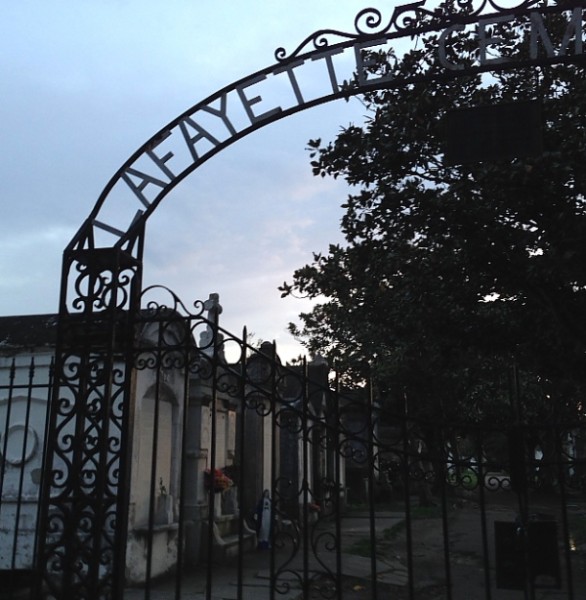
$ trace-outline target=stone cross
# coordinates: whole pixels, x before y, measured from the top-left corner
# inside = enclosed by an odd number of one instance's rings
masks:
[[[208,300],[205,301],[203,307],[208,313],[207,319],[213,323],[216,323],[216,320],[219,316],[222,313],[223,309],[219,302],[219,293],[210,293]]]
[[[219,293],[211,293],[208,299],[204,302],[203,307],[207,312],[207,317],[208,323],[205,330],[200,335],[199,346],[205,354],[211,357],[214,351],[214,326],[218,325],[219,317],[223,310],[219,300]],[[222,348],[223,336],[220,332],[216,332],[215,346],[218,350],[218,354],[221,360],[224,360],[224,357]]]

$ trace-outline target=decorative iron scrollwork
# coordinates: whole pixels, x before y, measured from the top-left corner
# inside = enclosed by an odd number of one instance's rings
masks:
[[[374,8],[367,8],[360,11],[354,19],[355,32],[345,32],[333,29],[322,29],[306,37],[290,55],[283,46],[276,49],[274,54],[276,61],[283,62],[293,58],[306,51],[325,50],[334,44],[361,39],[370,39],[378,37],[405,36],[419,33],[420,28],[439,29],[459,20],[463,15],[472,18],[494,11],[496,13],[508,13],[527,10],[534,7],[547,5],[549,1],[535,0],[522,0],[513,5],[509,3],[502,4],[493,0],[455,0],[439,4],[434,8],[426,7],[428,0],[419,1],[396,7],[385,26],[382,12]]]

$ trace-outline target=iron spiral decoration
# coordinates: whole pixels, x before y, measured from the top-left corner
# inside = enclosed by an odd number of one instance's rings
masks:
[[[425,0],[415,2],[395,7],[390,18],[385,22],[382,11],[374,8],[367,8],[360,11],[354,19],[354,32],[346,32],[334,29],[321,29],[308,36],[290,53],[283,47],[276,48],[274,55],[278,62],[288,61],[304,53],[319,50],[326,50],[331,46],[344,42],[381,37],[399,37],[418,33],[420,28],[435,29],[447,26],[452,22],[456,22],[464,16],[471,18],[490,13],[510,13],[555,4],[552,0],[521,0],[514,4],[492,0],[454,0],[450,3],[439,5],[435,2],[435,7],[428,6],[434,3]]]

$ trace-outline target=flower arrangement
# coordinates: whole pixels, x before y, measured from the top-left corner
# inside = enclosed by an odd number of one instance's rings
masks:
[[[213,489],[214,492],[222,492],[229,488],[233,485],[233,480],[224,473],[222,469],[214,469],[212,476],[212,472],[209,468],[204,471],[204,483],[206,490]]]

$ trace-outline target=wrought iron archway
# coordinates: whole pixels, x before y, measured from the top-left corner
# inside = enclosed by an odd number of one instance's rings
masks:
[[[60,296],[55,388],[49,426],[38,557],[50,598],[120,598],[122,593],[128,495],[130,413],[127,400],[132,387],[132,324],[139,308],[146,221],[170,191],[198,167],[236,141],[273,122],[316,105],[378,89],[403,86],[416,81],[432,82],[491,71],[582,60],[581,28],[584,2],[517,1],[505,8],[492,0],[462,0],[453,9],[428,6],[424,0],[395,8],[387,20],[379,10],[365,9],[356,16],[354,33],[323,29],[307,37],[291,54],[280,48],[275,52],[276,63],[222,89],[184,112],[154,135],[126,161],[107,184],[93,210],[64,252]],[[442,72],[415,72],[400,76],[376,76],[369,72],[367,51],[383,44],[437,32],[437,50]],[[527,56],[495,60],[486,51],[499,40],[489,34],[489,27],[498,21],[525,21],[535,34]],[[479,46],[478,63],[465,66],[450,52],[449,37],[470,27]],[[289,105],[262,108],[262,83],[272,76],[288,80],[293,100]],[[303,67],[320,60],[329,91],[311,95],[300,85]],[[544,15],[566,12],[568,32],[556,49],[544,25]],[[345,52],[353,54],[357,77],[352,84],[344,83],[336,68],[336,57]],[[131,198],[137,210],[119,221],[116,203],[120,197]],[[181,151],[181,166],[174,165]]]

